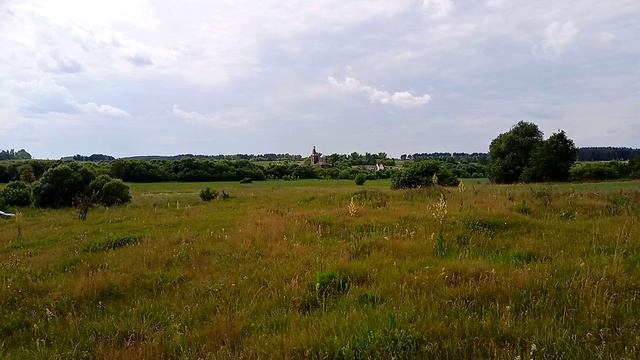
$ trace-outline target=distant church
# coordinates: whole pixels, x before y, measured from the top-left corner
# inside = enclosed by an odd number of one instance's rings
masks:
[[[312,153],[309,157],[310,163],[313,166],[325,167],[329,167],[330,165],[327,161],[326,157],[322,155],[323,154],[316,151],[316,147],[314,145]]]

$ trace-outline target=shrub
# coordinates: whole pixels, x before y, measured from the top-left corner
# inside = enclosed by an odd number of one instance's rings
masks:
[[[97,201],[101,204],[105,206],[110,206],[123,204],[127,203],[131,201],[131,197],[129,191],[129,187],[123,183],[120,179],[112,179],[102,186],[102,190],[98,194]]]
[[[86,192],[89,185],[95,178],[95,174],[89,169],[74,162],[64,163],[49,169],[43,174],[42,178],[34,183],[33,188],[33,194],[35,205],[41,207],[54,208],[67,207],[72,205],[75,198]]]
[[[93,196],[95,198],[91,199],[94,203],[98,203],[105,206],[112,206],[130,202],[131,198],[129,191],[129,187],[120,180],[118,179],[113,179],[107,175],[100,175],[90,183],[85,192],[89,197]]]
[[[350,289],[351,282],[348,276],[339,271],[331,270],[327,270],[317,274],[315,278],[315,291],[318,296],[324,299],[346,293]]]
[[[2,191],[2,196],[6,205],[13,206],[30,206],[32,199],[32,194],[30,186],[26,183],[22,181],[11,181]]]
[[[250,178],[242,178],[244,179],[240,180],[240,184],[245,184],[252,183],[252,179]]]
[[[459,180],[454,176],[446,165],[438,161],[433,160],[415,161],[401,171],[396,173],[392,177],[392,188],[396,189],[407,188],[416,188],[432,186],[435,173],[438,185],[449,186],[458,186]]]
[[[621,176],[618,171],[618,166],[613,162],[602,162],[600,163],[587,163],[574,166],[570,171],[571,177],[573,181],[598,180],[607,180],[620,178]]]
[[[355,178],[354,180],[355,184],[360,186],[364,184],[366,180],[366,176],[363,174],[358,174]]]
[[[121,237],[113,237],[101,239],[97,239],[86,243],[81,247],[83,251],[92,253],[108,251],[117,249],[123,247],[137,244],[140,240],[140,238],[136,236],[123,236]]]
[[[217,198],[219,195],[218,191],[214,190],[213,191],[208,187],[200,191],[200,198],[204,201],[208,202]]]
[[[339,172],[338,177],[340,179],[351,179],[352,177],[350,169],[344,169]]]

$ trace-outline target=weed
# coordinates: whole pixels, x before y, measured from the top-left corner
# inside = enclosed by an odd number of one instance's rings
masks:
[[[518,204],[514,205],[513,209],[514,209],[515,212],[525,215],[531,215],[532,211],[531,207],[528,205],[526,201],[523,201]]]
[[[447,255],[447,246],[444,238],[442,234],[441,233],[435,234],[436,233],[432,234],[432,239],[434,243],[433,247],[434,253],[435,255],[439,257],[443,257]]]
[[[121,237],[111,237],[90,241],[82,245],[82,249],[83,251],[92,253],[108,251],[117,249],[123,247],[138,244],[141,238],[134,236],[123,236]]]
[[[199,196],[203,201],[208,202],[217,198],[218,198],[219,194],[217,190],[213,190],[213,191],[208,187],[201,191]]]
[[[358,211],[358,209],[353,197],[352,197],[347,207],[348,212],[349,216],[353,217],[357,215]]]

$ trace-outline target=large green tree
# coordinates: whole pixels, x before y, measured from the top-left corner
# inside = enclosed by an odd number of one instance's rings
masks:
[[[573,141],[567,137],[564,131],[556,132],[546,140],[543,140],[543,134],[534,123],[519,122],[508,132],[501,134],[491,142],[489,156],[490,160],[489,171],[489,178],[496,183],[512,183],[520,181],[527,182],[554,181],[564,181],[570,178],[570,170],[576,159],[577,151]]]
[[[519,181],[523,172],[531,160],[533,154],[543,141],[543,135],[536,124],[521,121],[513,127],[507,132],[501,134],[491,142],[489,152],[490,163],[488,171],[489,178],[496,183],[511,183]]]
[[[521,180],[526,182],[555,181],[565,181],[569,179],[570,175],[570,170],[576,159],[577,151],[573,141],[567,137],[564,131],[555,133],[542,143],[534,152],[530,162],[522,173]]]

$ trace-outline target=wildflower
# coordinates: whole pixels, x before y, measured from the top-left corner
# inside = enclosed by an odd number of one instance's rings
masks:
[[[348,211],[350,216],[352,217],[356,215],[357,215],[357,207],[354,201],[353,197],[352,197],[348,206]]]
[[[439,201],[434,204],[430,206],[431,212],[432,210],[432,215],[437,222],[442,226],[445,218],[447,214],[447,203],[445,199],[443,194],[441,194],[440,197]]]
[[[437,185],[438,183],[438,178],[436,173],[434,173],[431,180],[433,185]]]
[[[466,189],[466,186],[465,185],[461,180],[458,185],[458,189],[460,193],[464,193]]]

